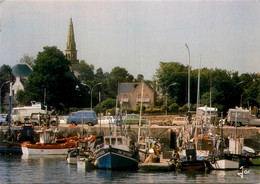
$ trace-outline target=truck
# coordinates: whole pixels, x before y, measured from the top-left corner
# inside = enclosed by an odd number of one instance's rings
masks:
[[[30,119],[32,113],[45,113],[48,111],[43,107],[42,106],[40,102],[38,102],[32,101],[31,104],[33,105],[29,106],[19,107],[14,107],[12,110],[11,116],[12,122],[16,123],[14,124],[19,124],[24,123],[26,119]]]
[[[250,110],[240,108],[237,108],[233,109],[229,109],[227,113],[227,119],[226,117],[227,123],[228,125],[240,127],[238,126],[260,126],[260,119],[257,119],[256,116],[251,114],[250,111]]]

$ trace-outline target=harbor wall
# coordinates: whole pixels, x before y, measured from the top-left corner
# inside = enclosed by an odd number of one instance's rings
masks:
[[[152,139],[157,140],[165,144],[169,148],[176,149],[176,140],[181,128],[180,126],[158,126],[154,125],[156,126],[151,126],[147,127],[143,126],[140,129],[140,136],[147,137]],[[237,131],[236,136],[245,138],[245,145],[246,145],[260,151],[260,127],[238,127],[238,128],[226,126],[227,127],[223,127],[223,137],[226,138],[231,137],[235,137],[235,131]],[[59,137],[64,137],[75,136],[82,133],[82,128],[80,125],[76,127],[59,127],[60,131],[59,132]],[[95,135],[100,135],[100,127],[96,126],[90,127],[84,124],[83,128],[84,130],[84,134]],[[137,141],[138,137],[138,126],[127,126],[126,129],[128,134],[132,140]],[[107,135],[109,132],[109,127],[101,127],[101,135]],[[215,133],[221,135],[220,128],[215,127]]]

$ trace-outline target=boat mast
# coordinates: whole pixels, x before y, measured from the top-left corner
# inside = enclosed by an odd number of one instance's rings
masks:
[[[138,127],[139,125],[138,132],[138,142],[140,138],[140,135],[141,131],[140,133],[141,120],[142,116],[141,118],[142,114],[142,106],[143,92],[143,81],[141,81],[142,85],[141,92],[141,97],[140,110],[139,122]]]
[[[221,124],[221,155],[223,155],[223,149],[224,143],[223,130],[223,112],[221,112],[221,122],[220,120]]]
[[[12,84],[11,79],[10,77],[9,88],[10,88],[9,95],[9,105],[8,120],[8,138],[11,134],[10,126],[11,122],[11,116],[12,102]]]
[[[198,118],[198,110],[200,102],[200,75],[201,61],[201,55],[200,57],[199,63],[198,76],[198,80],[197,95],[197,103],[196,114],[195,129],[195,141],[196,143],[197,136],[197,132]]]

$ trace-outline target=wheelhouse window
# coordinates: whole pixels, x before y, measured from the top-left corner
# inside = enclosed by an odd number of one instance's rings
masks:
[[[116,144],[116,138],[111,138],[111,144],[114,145]]]
[[[120,145],[122,145],[122,138],[118,138],[117,140],[117,144]]]
[[[110,144],[110,139],[108,138],[105,139],[105,144],[108,145]]]

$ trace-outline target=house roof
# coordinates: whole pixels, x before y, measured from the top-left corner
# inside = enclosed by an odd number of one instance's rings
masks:
[[[133,83],[121,83],[120,82],[119,87],[118,91],[119,90],[118,92],[121,93],[128,93],[132,92],[133,88]]]
[[[26,64],[18,64],[12,67],[12,72],[15,77],[19,76],[22,77],[28,77],[32,72],[32,71],[28,65]]]
[[[119,86],[119,93],[131,93],[134,89],[132,88],[136,88],[139,84],[142,84],[139,82],[134,84],[132,83],[120,83]],[[152,90],[153,90],[150,84],[146,82],[143,83],[150,88]]]

